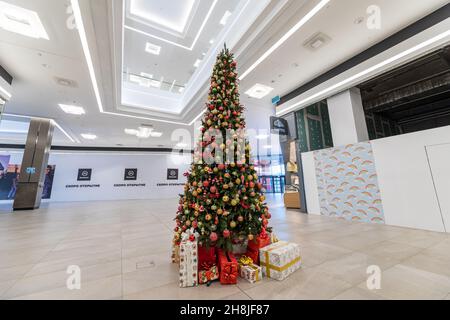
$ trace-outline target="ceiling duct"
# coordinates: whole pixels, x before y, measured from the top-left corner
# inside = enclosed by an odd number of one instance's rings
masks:
[[[317,32],[319,33],[316,33],[304,42],[303,45],[305,48],[311,51],[316,51],[318,50],[331,41],[331,38],[325,34],[321,32]]]

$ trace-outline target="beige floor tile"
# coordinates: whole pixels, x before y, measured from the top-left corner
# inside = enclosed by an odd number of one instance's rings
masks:
[[[23,277],[27,272],[33,268],[33,264],[29,264],[31,265],[20,265],[12,267],[4,268],[0,269],[0,282],[4,282],[12,280],[17,280]]]
[[[314,242],[313,245],[301,246],[301,253],[304,266],[309,267],[313,267],[321,264],[329,260],[333,260],[348,254],[353,251],[347,249],[331,245],[318,242]]]
[[[10,289],[15,283],[17,281],[13,280],[9,280],[11,281],[0,282],[0,299],[3,299],[4,295],[4,293]]]
[[[376,265],[381,268],[381,271],[391,267],[397,263],[392,260],[381,257],[374,257],[361,253],[355,252],[335,259],[327,261],[314,268],[320,271],[328,274],[336,278],[351,284],[355,286],[368,278],[367,270],[369,266]]]
[[[384,300],[382,297],[376,294],[376,291],[370,291],[361,289],[357,287],[353,287],[341,293],[332,299],[335,300]]]
[[[137,270],[137,271],[125,273],[123,275],[123,292],[124,296],[127,296],[145,291],[166,285],[171,284],[172,287],[176,287],[178,284],[178,267],[168,262],[166,265],[160,265],[153,267],[146,268]]]
[[[242,293],[236,285],[222,285],[218,282],[214,282],[209,288],[205,285],[195,287],[183,288],[179,288],[178,282],[175,284],[170,284],[153,288],[134,294],[124,294],[124,299],[131,300],[140,300],[144,299],[161,300],[167,299],[184,300],[209,300],[212,296],[215,299],[222,299],[237,294]]]
[[[446,276],[450,278],[450,259],[446,260],[442,260],[433,255],[425,254],[419,254],[402,261],[403,265],[430,272]]]
[[[420,230],[409,229],[400,236],[392,238],[391,241],[396,242],[402,243],[421,248],[428,248],[438,244],[446,239],[447,235],[440,233],[433,232]]]
[[[122,260],[121,259],[121,254],[120,250],[113,250],[115,251],[97,253],[81,256],[76,256],[67,258],[43,261],[38,263],[28,270],[25,276],[29,277],[37,275],[67,270],[67,267],[71,265],[77,265],[82,268],[96,265],[100,265]]]
[[[360,250],[359,251],[372,257],[399,263],[403,260],[413,256],[417,254],[423,250],[423,249],[405,244],[388,240],[389,241],[384,241],[368,247],[366,247]]]
[[[14,249],[7,252],[2,252],[0,256],[1,257],[0,262],[0,269],[31,264],[36,263],[49,253],[53,247],[44,246],[44,247],[31,248],[27,249],[17,250]]]
[[[59,288],[51,290],[43,291],[27,295],[16,297],[13,299],[18,300],[114,300],[121,299],[122,295],[122,289],[121,276],[113,276],[115,277],[105,278],[87,283],[81,286],[81,290],[69,290],[66,288]]]
[[[377,294],[385,298],[398,300],[399,299],[415,300],[418,299],[444,299],[450,290],[450,278],[445,276],[425,271],[402,265],[396,265],[382,273],[381,285],[381,289],[377,290]],[[368,290],[367,287],[366,282],[359,284],[358,287],[364,290]]]
[[[330,299],[342,292],[352,287],[350,284],[340,280],[326,273],[321,272],[315,268],[309,268],[311,269],[299,270],[284,281],[275,283],[276,282],[270,282],[254,288],[244,291],[253,299],[286,299],[305,300]]]
[[[66,283],[69,276],[66,272],[67,269],[56,272],[49,273],[23,278],[16,282],[10,289],[5,292],[3,296],[8,299],[21,296],[25,296],[40,292],[61,288],[66,288]],[[83,285],[93,281],[118,275],[121,275],[121,262],[119,261],[98,265],[81,268],[81,285]]]
[[[358,223],[316,215],[306,215],[293,210],[285,210],[282,204],[282,197],[268,197],[273,218],[271,223],[279,239],[300,243],[304,266],[282,283],[268,278],[252,285],[241,278],[237,286],[222,286],[216,282],[210,287],[178,288],[178,267],[170,263],[173,220],[177,207],[177,199],[130,201],[107,201],[45,204],[38,210],[21,214],[0,214],[0,293],[9,298],[32,299],[169,299],[312,299],[388,299],[449,298],[450,235],[390,226]],[[68,265],[79,265],[82,269],[82,291],[70,291],[64,286],[68,276],[65,272]],[[382,269],[382,290],[369,291],[365,285],[367,265],[379,265]],[[0,203],[0,211],[5,209]]]

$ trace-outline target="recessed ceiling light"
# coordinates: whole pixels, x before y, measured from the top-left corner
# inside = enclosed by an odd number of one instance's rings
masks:
[[[188,144],[180,142],[176,144],[175,147],[178,148],[182,148],[180,149],[188,147]]]
[[[270,136],[267,134],[259,134],[261,135],[257,135],[256,138],[256,139],[260,140],[264,140],[268,138]]]
[[[97,139],[97,136],[94,134],[81,134],[81,137],[87,140],[93,140]]]
[[[164,133],[154,131],[153,127],[149,126],[142,126],[137,129],[125,129],[124,132],[129,135],[133,135],[139,138],[145,139],[151,137],[160,138],[163,134]]]
[[[161,50],[161,47],[151,43],[147,42],[146,45],[145,51],[152,54],[157,55],[159,55]]]
[[[209,42],[209,44],[213,44],[215,40],[213,39],[212,38]]]
[[[184,87],[180,87],[178,91],[181,93],[184,92],[185,88]]]
[[[229,18],[232,14],[231,12],[227,10],[224,14],[224,15],[220,21],[221,26],[222,25],[226,25]]]
[[[203,60],[197,59],[195,63],[194,62],[194,67],[197,68],[199,67],[202,61]]]
[[[261,99],[266,96],[271,92],[275,89],[274,88],[260,84],[257,83],[245,93],[249,96],[253,98]]]
[[[73,105],[59,104],[59,107],[66,113],[76,115],[81,115],[85,114],[85,111],[83,107],[81,107]]]
[[[48,35],[37,13],[33,11],[1,1],[0,2],[0,27],[8,31],[16,33],[33,38],[38,39],[44,39],[49,40]]]
[[[163,134],[162,132],[158,132],[154,131],[151,133],[151,137],[158,138],[162,136]]]

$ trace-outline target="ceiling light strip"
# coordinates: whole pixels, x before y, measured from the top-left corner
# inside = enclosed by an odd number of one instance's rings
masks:
[[[183,123],[181,122],[166,120],[153,118],[137,116],[125,114],[116,113],[110,112],[106,112],[106,111],[102,113],[104,114],[108,114],[109,115],[125,117],[138,119],[145,120],[160,122],[173,124],[186,126],[190,126],[190,124]]]
[[[242,80],[248,75],[261,63],[268,57],[285,42],[296,32],[305,24],[312,18],[326,5],[331,1],[329,0],[322,0],[295,25],[285,34],[271,47],[267,51],[248,69],[239,77],[239,80]]]
[[[88,67],[96,98],[100,112],[104,112],[101,99],[96,77],[93,63],[91,54],[89,48],[86,33],[81,15],[81,11],[78,0],[71,0],[71,3],[75,19],[76,25],[78,29],[81,42],[84,53]]]
[[[191,46],[189,47],[180,44],[161,37],[148,33],[130,26],[124,25],[124,29],[127,29],[149,37],[153,38],[178,47],[182,48],[186,50],[192,51],[198,41],[198,40],[206,25],[214,9],[218,2],[218,0],[214,0],[214,1],[209,10]],[[77,0],[73,0],[71,1],[75,1]]]
[[[190,49],[191,50],[194,48],[203,30],[211,15],[218,1],[219,0],[214,0],[214,1],[208,12],[206,17],[203,22]]]
[[[52,121],[55,126],[72,142],[75,143],[80,143],[80,141],[79,140],[75,138],[75,139],[70,136],[54,119],[48,118],[37,117],[21,115],[5,113],[3,115],[5,116],[21,118],[32,119],[32,118],[39,119],[48,120]]]
[[[312,100],[317,98],[354,81],[361,78],[366,75],[379,69],[404,57],[413,53],[445,38],[450,36],[450,30],[448,30],[434,37],[419,44],[400,53],[377,64],[369,68],[333,85],[317,93],[310,96],[279,112],[277,112],[277,116],[283,115],[300,106],[304,105]]]
[[[0,94],[7,100],[11,99],[12,96],[7,90],[0,86]]]

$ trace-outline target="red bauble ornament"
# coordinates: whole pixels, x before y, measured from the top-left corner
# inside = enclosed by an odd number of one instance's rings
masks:
[[[203,185],[205,188],[209,187],[209,181],[205,181],[204,180]]]
[[[217,233],[213,232],[210,234],[210,239],[213,243],[214,242],[218,240],[218,236]]]
[[[231,233],[230,232],[230,231],[226,229],[226,230],[223,231],[223,235],[225,238],[229,238]]]
[[[210,192],[215,194],[217,192],[217,188],[214,186],[213,185],[210,189]]]
[[[218,167],[219,170],[224,170],[225,169],[225,165],[223,164],[219,164]]]

